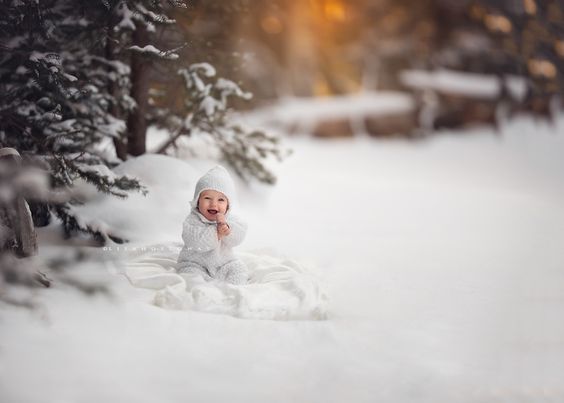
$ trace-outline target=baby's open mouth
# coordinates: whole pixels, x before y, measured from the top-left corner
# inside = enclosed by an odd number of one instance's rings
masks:
[[[218,210],[210,209],[206,210],[211,214],[214,215],[218,213]]]

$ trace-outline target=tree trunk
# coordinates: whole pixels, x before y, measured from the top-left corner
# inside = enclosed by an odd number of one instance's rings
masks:
[[[107,37],[105,49],[105,55],[107,60],[111,61],[115,60],[115,37],[113,29],[116,23],[116,18],[113,12],[111,16],[108,20],[107,31]],[[127,160],[127,148],[125,135],[127,134],[123,132],[120,137],[113,139],[117,157],[123,160]],[[109,91],[112,99],[116,100],[118,95],[116,85],[113,81],[110,81],[109,86]],[[114,102],[110,108],[110,113],[117,118],[121,118],[118,105]]]
[[[127,124],[128,129],[127,150],[129,155],[137,156],[145,153],[146,149],[146,131],[147,127],[146,116],[148,105],[149,80],[150,66],[149,60],[143,55],[137,52],[133,52],[131,60],[131,79],[132,83],[131,94],[132,98],[136,101],[137,106],[129,116]],[[148,44],[149,35],[145,27],[141,23],[133,33],[133,44],[142,48]]]

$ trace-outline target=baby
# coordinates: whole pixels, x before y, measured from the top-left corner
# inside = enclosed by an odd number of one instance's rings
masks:
[[[227,170],[221,166],[216,166],[199,179],[196,185],[191,212],[184,221],[182,237],[185,244],[178,257],[177,272],[182,273],[199,273],[207,280],[215,279],[224,281],[234,284],[246,284],[248,280],[248,272],[244,263],[235,257],[232,248],[242,242],[246,233],[247,226],[231,214],[235,203],[235,186]]]

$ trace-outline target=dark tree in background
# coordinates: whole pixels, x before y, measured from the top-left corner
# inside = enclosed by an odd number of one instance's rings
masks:
[[[135,105],[123,116],[127,124],[127,132],[115,140],[117,156],[124,161],[128,155],[137,156],[146,153],[147,115],[149,111],[149,93],[151,82],[150,74],[156,64],[178,59],[177,47],[162,49],[156,42],[158,36],[163,34],[166,29],[175,29],[176,21],[169,16],[177,8],[183,9],[187,7],[184,1],[172,0],[166,1],[132,0],[117,1],[107,2],[109,11],[109,22],[106,34],[106,57],[127,64],[130,74],[130,95]]]
[[[171,135],[169,140],[156,151],[172,153],[177,139],[182,136],[203,136],[209,138],[223,160],[234,168],[241,177],[250,180],[254,178],[267,183],[275,183],[275,177],[263,161],[271,157],[281,160],[283,153],[278,146],[278,139],[259,131],[254,131],[233,123],[229,116],[233,102],[251,99],[251,94],[243,91],[236,83],[221,77],[222,73],[228,75],[236,69],[237,61],[226,55],[228,50],[221,38],[226,39],[230,34],[229,21],[233,21],[244,12],[243,1],[227,2],[212,1],[190,3],[189,7],[181,1],[152,1],[130,0],[116,2],[116,24],[113,28],[113,39],[118,41],[119,47],[113,46],[112,56],[124,60],[124,54],[130,54],[129,65],[131,69],[131,97],[135,102],[135,107],[127,114],[127,133],[115,141],[119,159],[126,159],[128,155],[137,156],[146,152],[146,138],[148,125],[153,125],[168,129]],[[214,39],[199,34],[190,29],[191,25],[198,24],[220,27]]]
[[[164,30],[155,43],[160,48],[177,47],[179,57],[164,63],[155,64],[148,75],[150,82],[147,111],[144,115],[148,124],[166,128],[171,137],[156,151],[175,155],[177,139],[188,137],[199,137],[207,139],[210,146],[219,158],[231,166],[239,176],[247,180],[256,179],[272,185],[277,180],[265,162],[271,158],[281,160],[287,153],[281,149],[278,138],[246,127],[230,118],[233,108],[242,109],[250,107],[253,94],[243,90],[244,82],[230,80],[224,77],[240,77],[239,71],[244,67],[244,56],[233,50],[233,43],[239,41],[235,28],[239,21],[248,15],[249,2],[245,0],[224,1],[212,0],[207,1],[192,1],[187,9],[175,9],[173,15],[177,23],[174,30]]]
[[[499,60],[498,67],[503,74],[515,74],[526,78],[527,92],[523,107],[540,115],[549,115],[554,112],[550,101],[564,95],[564,0],[527,0],[519,1],[497,0],[495,1],[475,1],[469,9],[470,17],[484,29],[495,45],[492,49],[494,60]]]

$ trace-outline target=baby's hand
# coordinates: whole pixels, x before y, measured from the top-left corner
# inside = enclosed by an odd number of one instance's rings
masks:
[[[218,222],[217,227],[218,239],[220,240],[224,237],[229,235],[230,233],[230,229],[228,225],[224,222]]]
[[[215,216],[215,220],[218,224],[221,223],[225,223],[225,215],[219,212],[217,212],[217,214]]]
[[[217,229],[218,239],[220,240],[225,236],[229,235],[230,232],[229,227],[226,223],[224,214],[218,212],[216,215]]]

